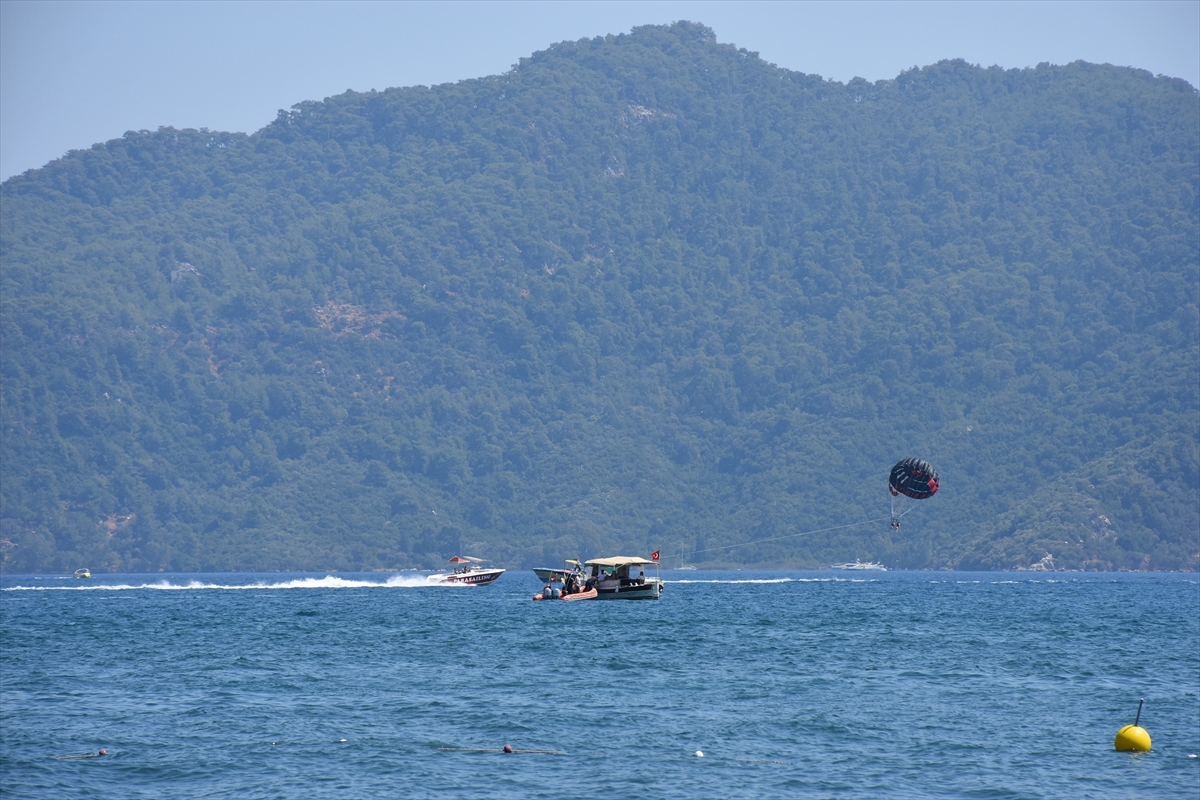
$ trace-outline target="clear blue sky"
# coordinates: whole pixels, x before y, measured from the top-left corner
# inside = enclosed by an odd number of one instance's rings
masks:
[[[754,51],[781,67],[838,80],[893,78],[902,70],[950,58],[1009,68],[1082,60],[1142,68],[1200,84],[1200,0],[1029,2],[849,2],[695,2],[346,2],[56,2],[52,0],[0,0],[0,179],[42,165],[68,152],[136,130],[172,126],[251,132],[270,122],[279,109],[346,91],[449,82],[504,72],[521,58],[558,41],[625,32],[634,26],[686,19],[709,25],[720,40]]]

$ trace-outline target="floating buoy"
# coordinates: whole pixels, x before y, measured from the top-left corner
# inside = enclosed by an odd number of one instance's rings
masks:
[[[1115,750],[1126,752],[1147,751],[1151,749],[1151,738],[1145,729],[1135,725],[1127,725],[1119,730],[1115,738]]]
[[[510,754],[514,752],[512,747],[508,744],[505,744],[503,748],[503,752],[507,754]]]
[[[106,750],[104,749],[100,749],[97,755],[100,756],[106,756],[107,754]]]
[[[701,750],[697,750],[694,754],[695,757],[699,758],[703,758],[704,754]]]
[[[1141,709],[1145,698],[1139,700],[1139,706],[1134,725],[1127,725],[1120,729],[1116,735],[1114,743],[1115,749],[1122,752],[1132,752],[1149,751],[1151,747],[1151,738],[1147,731],[1139,726]]]

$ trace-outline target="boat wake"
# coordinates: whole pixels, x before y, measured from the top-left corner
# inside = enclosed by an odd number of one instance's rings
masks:
[[[674,580],[664,579],[664,583],[683,584],[774,584],[794,582],[798,579],[790,578],[776,578],[774,579],[702,579],[698,580],[690,579],[680,579]]]
[[[195,580],[184,582],[173,582],[165,580],[135,584],[131,583],[89,583],[85,585],[23,585],[4,587],[2,591],[138,591],[142,590],[165,591],[245,590],[338,589],[443,587],[447,584],[430,583],[424,574],[389,576],[386,580],[350,579],[328,575],[321,577],[310,577],[279,581],[258,581],[243,583],[218,583]]]
[[[852,582],[856,583],[867,582],[878,582],[877,579],[839,577],[821,578],[800,578],[786,577],[784,578],[758,579],[702,579],[696,580],[682,579],[670,580],[664,579],[664,583],[681,584],[778,584],[794,582],[800,583],[815,582]]]

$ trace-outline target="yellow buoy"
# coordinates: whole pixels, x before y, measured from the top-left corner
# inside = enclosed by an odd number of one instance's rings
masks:
[[[1149,751],[1151,747],[1151,738],[1146,730],[1138,726],[1142,705],[1145,699],[1140,699],[1137,716],[1133,725],[1127,725],[1120,729],[1116,735],[1114,744],[1117,751],[1130,752]]]
[[[1147,751],[1151,749],[1151,738],[1145,729],[1135,725],[1127,725],[1119,730],[1115,738],[1115,750],[1126,752]]]

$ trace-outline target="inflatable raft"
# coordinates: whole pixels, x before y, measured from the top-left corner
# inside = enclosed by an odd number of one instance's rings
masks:
[[[598,591],[594,588],[586,591],[567,595],[562,595],[558,598],[547,598],[541,593],[534,595],[532,599],[536,601],[549,600],[554,600],[571,601],[596,599]]]

